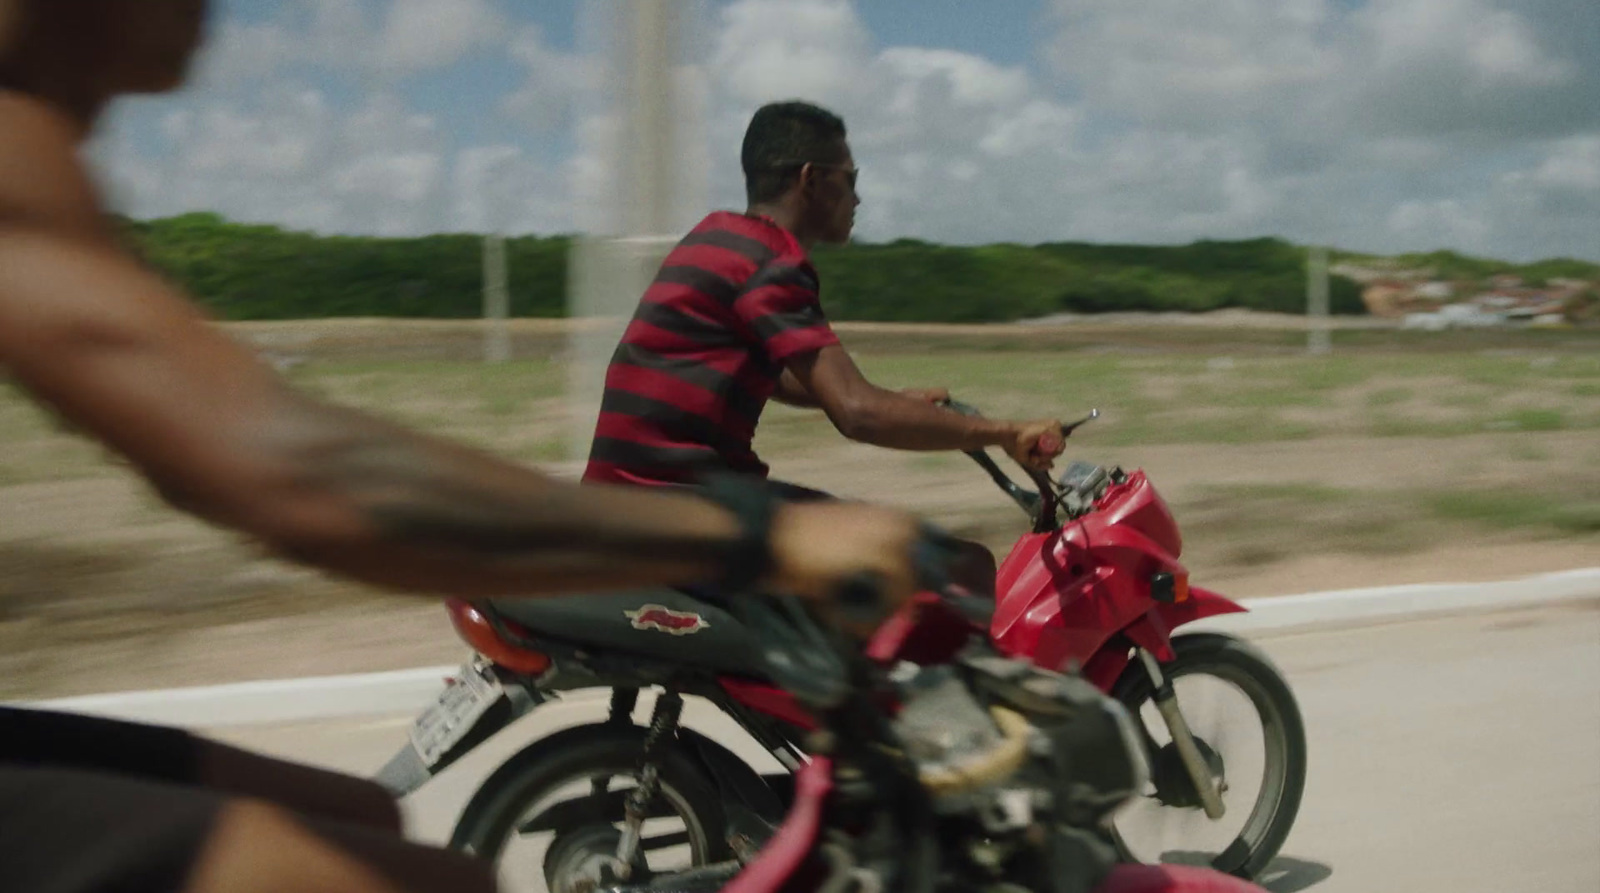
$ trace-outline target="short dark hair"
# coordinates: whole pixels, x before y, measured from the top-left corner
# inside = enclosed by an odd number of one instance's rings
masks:
[[[790,187],[803,164],[809,162],[832,162],[840,160],[839,142],[846,137],[845,125],[838,116],[816,105],[799,101],[787,101],[767,104],[756,111],[745,133],[741,151],[741,165],[745,176],[748,201],[752,204],[776,200]]]

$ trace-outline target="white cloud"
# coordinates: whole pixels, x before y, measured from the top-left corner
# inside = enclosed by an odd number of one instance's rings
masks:
[[[522,149],[508,144],[465,148],[457,154],[453,171],[451,229],[457,231],[549,234],[571,230],[571,195],[561,169],[542,164],[528,157]]]
[[[512,30],[494,0],[385,0],[380,7],[370,8],[359,0],[284,0],[275,8],[276,18],[258,22],[219,21],[197,66],[197,82],[203,86],[222,87],[246,84],[308,67],[355,73],[367,78],[390,80],[453,65],[475,50],[506,45]]]
[[[1051,5],[1056,32],[1045,43],[1045,57],[1093,104],[1117,114],[1168,125],[1185,121],[1233,121],[1258,117],[1266,104],[1292,98],[1327,76],[1337,63],[1321,37],[1328,29],[1329,12],[1325,0],[1145,0],[1136,4],[1109,0],[1059,0]]]
[[[405,73],[453,64],[471,50],[499,39],[506,31],[506,21],[489,0],[392,0],[377,40],[374,64],[382,71]]]
[[[705,67],[713,116],[708,126],[711,193],[716,206],[742,205],[743,187],[737,152],[750,114],[764,102],[795,98],[818,102],[843,116],[862,177],[858,230],[866,238],[890,238],[905,235],[968,239],[1002,239],[1020,236],[1019,218],[1038,223],[1037,216],[1020,218],[1008,210],[1001,181],[1021,169],[1039,170],[1067,157],[1078,118],[1070,108],[1041,94],[1023,69],[1000,65],[969,53],[921,47],[875,47],[853,4],[842,0],[743,0],[722,8],[715,24],[715,49]]]
[[[708,64],[726,95],[745,104],[758,103],[777,97],[836,96],[862,90],[868,76],[864,66],[870,57],[870,35],[847,0],[741,0],[722,8],[714,49]]]
[[[690,68],[706,78],[711,205],[742,204],[737,149],[749,115],[761,103],[793,97],[813,100],[843,115],[862,175],[858,233],[869,240],[910,236],[949,241],[1180,241],[1277,235],[1380,251],[1449,246],[1492,255],[1600,254],[1585,233],[1583,215],[1596,213],[1569,188],[1560,201],[1544,181],[1578,182],[1588,174],[1586,144],[1555,143],[1511,125],[1538,98],[1568,103],[1584,72],[1545,26],[1487,0],[1376,0],[1354,11],[1332,0],[1157,0],[1135,5],[1104,0],[1054,2],[1058,30],[1042,46],[1056,81],[952,49],[877,45],[848,0],[739,0],[717,9],[706,63]],[[613,160],[593,150],[578,165],[591,189],[614,185]],[[619,139],[618,123],[595,117],[583,129],[591,148]],[[1524,158],[1533,144],[1550,156],[1529,166]]]
[[[670,152],[673,226],[686,227],[707,207],[743,204],[737,149],[749,116],[760,103],[793,97],[817,101],[844,116],[862,173],[859,231],[869,239],[1171,241],[1275,235],[1382,252],[1443,247],[1521,259],[1558,254],[1600,257],[1600,3],[1576,0],[1039,0],[1049,9],[1036,66],[1008,65],[948,48],[897,45],[869,32],[852,0],[735,0],[691,5],[705,14],[672,77],[686,140]],[[165,106],[140,138],[114,128],[95,150],[110,162],[117,189],[139,214],[215,208],[235,217],[350,232],[409,232],[496,227],[515,232],[615,228],[621,218],[623,120],[594,100],[605,84],[595,57],[554,45],[532,25],[510,27],[507,0],[285,0],[282,14],[255,24],[222,23],[196,95]],[[462,135],[408,106],[409,87],[468,54],[500,52],[522,72],[517,87],[479,98],[487,136]],[[565,159],[550,157],[551,133],[578,147]],[[331,70],[356,94],[316,89]]]
[[[1570,190],[1591,194],[1591,199],[1600,199],[1600,133],[1577,136],[1558,141],[1538,167],[1530,172],[1514,172],[1506,176],[1506,182],[1512,184],[1527,183],[1537,188]],[[1600,227],[1594,234],[1600,240]]]
[[[525,72],[524,84],[501,99],[500,109],[514,118],[536,128],[551,130],[571,127],[575,119],[577,103],[584,92],[598,87],[598,71],[593,58],[577,53],[560,51],[550,47],[539,27],[530,25],[523,28],[510,42],[509,55]]]
[[[161,122],[162,143],[157,151],[142,151],[126,136],[114,132],[94,148],[105,161],[118,204],[141,216],[158,216],[206,208],[240,220],[265,221],[328,232],[411,235],[444,230],[476,230],[495,225],[511,232],[554,232],[569,228],[568,198],[562,178],[512,145],[454,147],[435,120],[411,111],[397,94],[377,94],[352,113],[338,114],[321,92],[308,88],[284,88],[248,105],[220,102],[172,111]]]

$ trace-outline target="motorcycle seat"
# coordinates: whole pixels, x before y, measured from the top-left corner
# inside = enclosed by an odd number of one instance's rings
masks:
[[[543,598],[499,598],[489,602],[494,612],[538,634],[548,635],[571,643],[668,660],[719,672],[754,674],[763,666],[755,637],[739,620],[713,603],[676,589],[650,588]]]

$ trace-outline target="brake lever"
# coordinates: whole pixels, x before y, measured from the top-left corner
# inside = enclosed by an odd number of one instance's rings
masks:
[[[1099,418],[1100,412],[1097,408],[1093,408],[1086,416],[1076,421],[1061,426],[1061,432],[1063,437],[1069,437],[1079,427]]]

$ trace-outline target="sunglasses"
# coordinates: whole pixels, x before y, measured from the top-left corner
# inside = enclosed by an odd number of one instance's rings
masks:
[[[814,167],[844,171],[847,182],[851,189],[855,190],[858,178],[859,168],[852,166],[847,166],[840,164],[833,164],[814,162],[810,162]]]

